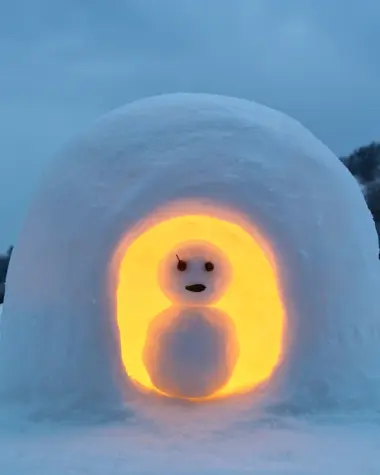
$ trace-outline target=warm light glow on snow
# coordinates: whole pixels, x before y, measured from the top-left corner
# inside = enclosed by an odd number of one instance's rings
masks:
[[[145,220],[122,240],[115,255],[111,271],[118,274],[115,308],[120,335],[122,361],[129,377],[144,388],[160,392],[152,383],[142,358],[149,326],[159,314],[170,307],[172,303],[162,290],[160,280],[160,270],[163,260],[175,250],[186,247],[186,243],[197,241],[207,242],[227,256],[231,270],[228,285],[223,294],[207,306],[219,309],[229,316],[233,323],[239,346],[239,356],[229,381],[211,397],[223,396],[245,391],[268,379],[281,358],[284,324],[284,313],[274,259],[269,246],[251,225],[238,214],[218,206],[193,202],[187,202],[167,206]]]

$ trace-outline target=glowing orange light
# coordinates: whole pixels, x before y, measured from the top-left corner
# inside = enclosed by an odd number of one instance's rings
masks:
[[[153,384],[146,369],[142,357],[150,324],[161,313],[173,304],[162,290],[158,282],[158,270],[163,258],[174,249],[190,241],[206,241],[226,254],[233,269],[231,281],[224,295],[211,305],[226,313],[233,322],[239,344],[239,356],[233,372],[228,382],[211,397],[219,397],[246,391],[268,379],[281,358],[284,324],[284,311],[274,259],[269,245],[245,219],[237,213],[214,205],[194,202],[182,202],[165,207],[146,219],[121,240],[110,271],[118,275],[115,308],[120,335],[121,355],[126,372],[132,380],[147,389],[160,392]]]

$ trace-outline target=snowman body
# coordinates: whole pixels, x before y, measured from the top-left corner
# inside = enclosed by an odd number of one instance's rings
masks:
[[[147,343],[144,349],[144,361],[154,386],[163,393],[172,397],[191,399],[201,399],[210,397],[227,383],[232,374],[238,354],[238,347],[233,331],[233,326],[228,316],[216,308],[204,307],[183,307],[173,306],[161,313],[153,322],[147,336]]]

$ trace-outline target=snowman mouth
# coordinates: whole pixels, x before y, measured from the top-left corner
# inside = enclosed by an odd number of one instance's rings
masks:
[[[202,292],[206,290],[206,286],[202,284],[193,284],[185,287],[186,289],[187,290],[191,292],[198,292],[196,293]]]

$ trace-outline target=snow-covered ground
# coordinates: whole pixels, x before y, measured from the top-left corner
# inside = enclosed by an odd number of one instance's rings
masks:
[[[157,474],[174,475],[178,473],[232,475],[243,474],[270,475],[378,475],[380,471],[379,449],[380,445],[380,417],[371,422],[342,419],[326,421],[307,421],[287,419],[268,420],[248,427],[241,427],[227,433],[217,433],[207,436],[190,436],[181,428],[164,432],[152,427],[132,424],[125,426],[115,425],[84,427],[50,426],[40,427],[32,426],[16,431],[2,427],[0,434],[0,474],[5,475],[96,475]]]

